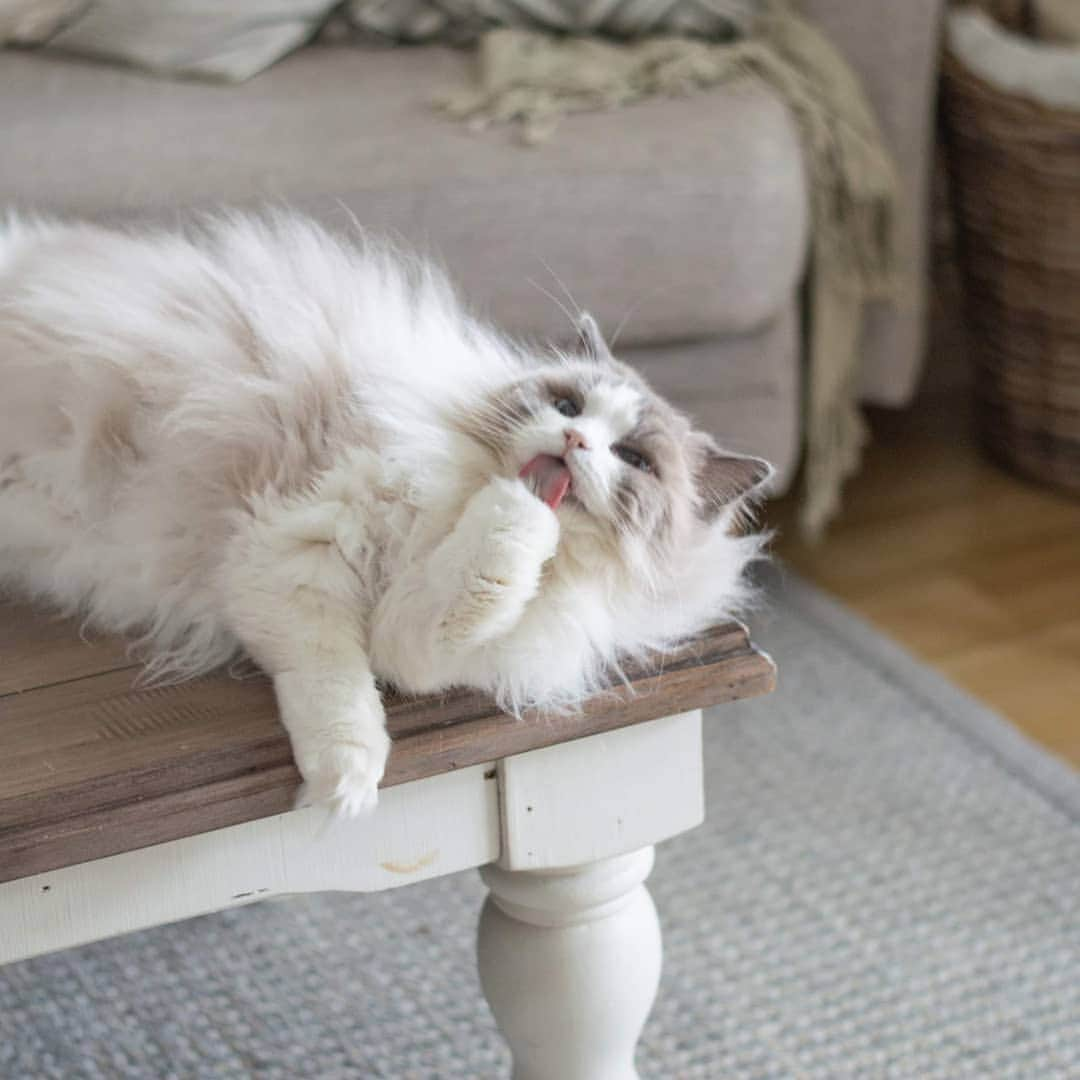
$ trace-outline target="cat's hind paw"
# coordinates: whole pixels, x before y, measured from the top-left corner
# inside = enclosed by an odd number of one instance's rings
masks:
[[[373,812],[378,802],[378,785],[383,775],[389,750],[389,738],[384,745],[348,742],[336,743],[321,751],[313,768],[302,768],[304,780],[296,799],[296,807],[317,804],[327,806],[335,817],[354,818]]]

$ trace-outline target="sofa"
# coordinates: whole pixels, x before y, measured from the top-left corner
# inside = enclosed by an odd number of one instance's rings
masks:
[[[0,51],[0,202],[19,209],[113,221],[167,219],[191,207],[287,202],[345,230],[357,221],[428,252],[446,264],[472,306],[515,335],[552,341],[566,340],[570,326],[556,299],[568,292],[610,332],[619,325],[618,351],[730,448],[764,455],[776,464],[778,489],[791,482],[800,453],[800,296],[809,232],[806,176],[794,121],[770,91],[750,80],[695,95],[568,117],[549,142],[524,148],[507,127],[477,133],[433,110],[431,98],[465,80],[469,54],[438,46],[381,48],[313,43],[242,86],[160,80],[134,71],[29,51]],[[824,27],[863,79],[901,173],[903,284],[896,302],[871,309],[866,327],[862,386],[865,400],[895,407],[908,402],[916,385],[923,352],[928,164],[941,0],[805,0],[804,9]]]

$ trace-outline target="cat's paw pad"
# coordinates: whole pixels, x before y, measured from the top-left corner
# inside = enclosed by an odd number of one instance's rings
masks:
[[[328,806],[335,816],[354,818],[373,811],[377,804],[379,782],[383,775],[389,750],[389,739],[377,743],[343,742],[333,744],[320,752],[313,764],[301,768],[304,782],[297,796],[296,806],[316,804]]]

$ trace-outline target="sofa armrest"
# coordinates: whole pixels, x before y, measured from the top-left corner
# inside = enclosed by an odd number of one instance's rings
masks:
[[[895,302],[871,305],[864,335],[863,397],[876,404],[899,406],[911,401],[922,366],[926,339],[926,303],[928,280],[928,208],[938,63],[938,45],[944,0],[802,0],[801,9],[821,26],[856,70],[878,115],[885,138],[896,157],[901,184],[901,213],[898,238],[902,263],[902,285]]]

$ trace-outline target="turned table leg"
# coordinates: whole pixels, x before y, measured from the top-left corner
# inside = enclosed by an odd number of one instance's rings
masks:
[[[485,995],[514,1057],[513,1080],[637,1080],[634,1059],[635,1046],[656,994],[661,964],[661,939],[656,910],[644,884],[653,864],[653,847],[564,870],[510,871],[489,865],[480,872],[490,891],[481,916],[478,939],[480,977]]]

